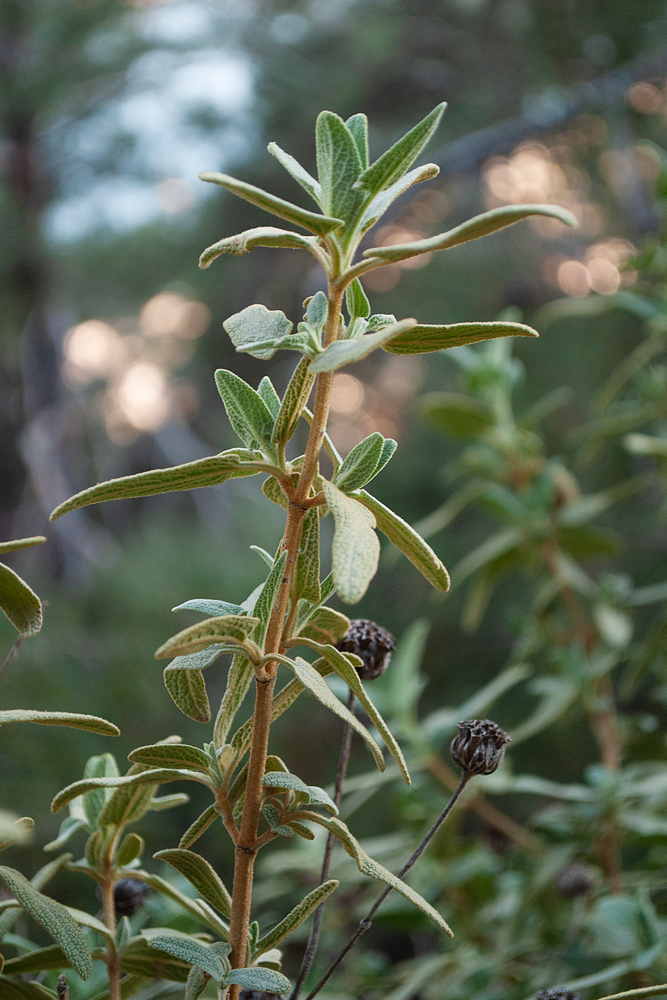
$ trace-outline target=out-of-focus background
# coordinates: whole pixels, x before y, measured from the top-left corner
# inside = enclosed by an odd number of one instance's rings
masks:
[[[169,609],[193,597],[242,600],[266,572],[250,543],[273,550],[281,534],[281,512],[261,495],[256,479],[239,480],[211,489],[89,508],[49,525],[48,514],[63,498],[99,480],[196,459],[235,443],[213,384],[214,367],[231,367],[254,384],[267,372],[282,391],[290,375],[291,357],[280,353],[268,364],[232,352],[221,321],[256,300],[299,320],[302,300],[321,286],[310,258],[285,250],[261,250],[198,270],[198,253],[216,240],[263,222],[260,211],[196,179],[200,170],[224,170],[297,201],[302,194],[265,149],[271,139],[314,169],[314,123],[319,110],[369,114],[372,155],[380,152],[444,98],[450,105],[428,156],[442,168],[438,179],[403,196],[374,237],[375,243],[401,242],[439,232],[488,207],[523,202],[550,202],[570,207],[581,221],[576,231],[539,218],[429,260],[424,257],[372,273],[365,283],[375,311],[435,322],[494,319],[510,306],[529,323],[544,304],[563,297],[582,302],[632,287],[638,275],[627,262],[659,228],[655,199],[659,149],[667,143],[667,4],[658,0],[319,0],[136,0],[4,0],[0,13],[0,203],[3,219],[0,246],[0,540],[45,532],[49,542],[10,560],[47,602],[43,632],[24,644],[0,686],[2,707],[66,709],[101,714],[122,726],[120,740],[36,727],[4,727],[0,761],[3,806],[39,817],[34,853],[58,826],[46,805],[59,788],[80,776],[86,756],[112,749],[118,756],[179,731],[188,742],[201,742],[200,727],[179,714],[164,689],[153,649],[192,618]],[[331,433],[343,453],[374,429],[399,440],[398,454],[376,484],[379,497],[413,523],[440,505],[452,489],[443,470],[458,450],[425,424],[417,400],[425,392],[453,385],[454,369],[445,357],[409,358],[379,355],[336,375]],[[505,612],[507,587],[474,635],[460,629],[460,593],[436,597],[409,563],[384,555],[380,574],[353,614],[378,620],[400,636],[416,615],[430,620],[423,704],[430,709],[459,701],[500,669],[512,641]],[[596,320],[551,322],[540,340],[516,343],[527,374],[516,393],[525,404],[562,385],[570,388],[569,402],[549,418],[547,434],[559,443],[586,413],[589,392],[637,340],[637,323],[623,313],[609,313]],[[325,784],[334,776],[337,720],[297,710],[278,725],[276,748],[305,779]],[[446,564],[454,563],[485,534],[478,515],[465,518],[432,540]],[[150,848],[172,846],[185,825],[175,811],[143,823]],[[531,770],[540,772],[542,752],[568,781],[578,769],[577,750],[566,756],[539,739],[530,744]],[[583,474],[590,489],[618,475],[619,455]],[[357,831],[379,831],[392,801],[357,818]],[[637,540],[650,564],[664,559],[665,537]],[[5,619],[0,622],[0,661],[16,638]],[[212,701],[223,680],[208,672]]]

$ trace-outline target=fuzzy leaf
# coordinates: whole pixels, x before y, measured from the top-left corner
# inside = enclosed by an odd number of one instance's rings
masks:
[[[371,313],[371,308],[360,280],[355,278],[347,287],[345,295],[347,309],[351,322],[358,318],[367,319]]]
[[[158,852],[152,857],[165,861],[188,880],[203,898],[229,919],[231,912],[231,896],[216,872],[205,858],[189,850],[177,849],[170,849]]]
[[[419,325],[391,340],[384,348],[386,352],[397,354],[416,354],[433,352],[468,344],[505,337],[517,336],[538,337],[537,331],[524,324],[508,322],[480,322],[478,323],[461,323],[446,325]]]
[[[54,1000],[54,994],[36,982],[28,982],[11,979],[4,975],[0,975],[0,991],[3,996],[3,1000]]]
[[[403,244],[394,244],[389,246],[370,248],[361,255],[365,258],[378,258],[388,262],[394,262],[432,251],[448,249],[462,243],[477,239],[520,221],[528,216],[537,215],[555,218],[570,226],[578,225],[576,218],[567,210],[556,206],[527,204],[497,208],[468,220],[459,226],[447,232],[425,239]]]
[[[306,599],[313,602],[318,602],[321,598],[320,581],[320,544],[319,513],[314,507],[307,511],[303,522],[302,533],[297,562],[295,591],[298,598]]]
[[[382,433],[375,432],[356,444],[345,458],[333,481],[338,488],[344,492],[350,492],[361,488],[373,478],[383,450],[384,440]]]
[[[311,212],[268,193],[252,185],[220,173],[207,172],[199,175],[202,180],[220,185],[238,196],[275,215],[321,236],[325,235],[343,224],[343,220]]]
[[[99,816],[112,792],[103,788],[93,788],[82,796],[81,805],[89,831],[93,831],[97,828]],[[115,758],[110,753],[89,758],[84,769],[84,779],[93,778],[119,777],[120,773]]]
[[[431,548],[411,526],[370,494],[362,490],[358,497],[359,502],[372,512],[376,520],[377,526],[386,536],[413,564],[436,589],[445,592],[449,589],[450,583],[449,575],[442,562]]]
[[[265,375],[259,382],[257,392],[264,401],[268,408],[275,422],[280,408],[281,401],[269,377]]]
[[[0,543],[0,555],[38,545],[45,542],[46,538],[43,536],[32,536]]]
[[[153,796],[150,801],[150,811],[165,811],[188,803],[190,799],[188,795],[184,793],[174,793],[169,795],[159,796]]]
[[[0,563],[0,609],[19,632],[25,637],[30,637],[38,633],[42,625],[42,607],[39,598],[23,579],[4,563]]]
[[[428,163],[411,171],[375,196],[365,210],[361,220],[361,231],[365,232],[377,223],[377,222],[389,207],[398,197],[415,184],[432,179],[438,175],[439,167],[433,163]]]
[[[276,947],[297,929],[330,894],[340,885],[338,880],[332,879],[323,883],[310,892],[282,921],[260,939],[257,945],[256,954],[261,955]]]
[[[416,320],[411,318],[403,320],[374,333],[366,334],[356,339],[334,341],[320,354],[310,362],[310,373],[319,373],[337,370],[345,365],[362,360],[394,337],[405,332],[416,325]]]
[[[254,668],[248,659],[240,654],[236,654],[233,659],[228,673],[227,684],[215,724],[214,733],[214,743],[218,749],[225,744],[234,718],[249,688],[254,676]]]
[[[380,551],[380,544],[375,532],[376,518],[359,501],[343,493],[332,483],[323,480],[323,489],[329,506],[334,516],[335,526],[332,550],[332,572],[335,589],[343,603],[354,604],[363,597],[377,569]]]
[[[183,744],[170,744],[158,743],[137,748],[127,756],[130,761],[151,767],[181,768],[183,767],[203,772],[209,774],[211,762],[207,754],[202,750],[196,747]]]
[[[211,617],[219,617],[225,615],[238,615],[244,613],[244,609],[239,605],[233,604],[229,602],[204,599],[192,599],[172,608],[171,611],[190,610],[196,611]]]
[[[298,792],[306,796],[306,802],[310,801],[310,794],[308,786],[299,778],[295,775],[284,771],[267,771],[262,778],[262,786],[272,789],[289,790]]]
[[[284,446],[294,434],[304,408],[307,403],[316,377],[310,370],[310,360],[302,357],[291,378],[284,396],[278,416],[276,420],[272,435],[273,442]]]
[[[71,966],[62,949],[56,945],[51,945],[46,947],[30,951],[6,961],[3,970],[6,974],[17,975],[34,972],[40,972],[52,969],[62,970]],[[52,993],[39,995],[47,995],[52,998]],[[0,976],[0,983],[5,982]]]
[[[318,117],[316,127],[316,142],[318,175],[322,190],[322,206],[324,211],[349,222],[364,200],[364,193],[353,188],[362,171],[362,162],[355,140],[343,121],[338,115],[328,111],[322,111]]]
[[[142,837],[134,832],[129,832],[122,840],[116,853],[115,862],[119,867],[125,867],[129,865],[141,856],[145,848],[145,843]]]
[[[169,882],[159,876],[139,869],[132,872],[132,877],[137,878],[176,903],[187,913],[226,940],[228,934],[228,926],[217,913],[202,900],[195,900],[183,893]]]
[[[101,788],[122,788],[145,784],[157,784],[177,780],[188,780],[195,781],[210,787],[210,783],[199,773],[183,769],[171,769],[162,768],[148,770],[124,776],[83,779],[69,785],[55,796],[51,805],[51,812],[56,813],[75,798],[91,790]]]
[[[211,665],[221,655],[228,651],[228,647],[223,644],[217,643],[209,646],[205,649],[195,653],[175,657],[169,666],[172,668],[196,670],[202,670]]]
[[[310,794],[310,805],[324,805],[330,813],[337,815],[339,810],[335,803],[324,789],[318,786],[308,786]]]
[[[328,643],[335,645],[342,640],[350,626],[350,621],[345,615],[328,607],[319,607],[299,631],[299,635],[314,640],[319,643]]]
[[[183,850],[189,849],[192,844],[210,827],[218,816],[214,803],[206,808],[184,833],[179,842],[179,848]]]
[[[306,321],[317,329],[323,328],[326,322],[328,311],[328,300],[326,295],[322,291],[318,291],[309,299],[306,311]]]
[[[206,987],[210,979],[210,976],[194,965],[189,972],[185,987],[184,1000],[197,1000]]]
[[[50,935],[63,950],[72,966],[85,981],[92,974],[92,960],[87,942],[76,922],[64,906],[38,892],[22,874],[12,868],[0,865],[0,876],[20,904]]]
[[[300,813],[301,818],[318,823],[339,839],[346,852],[354,859],[360,872],[368,877],[382,881],[396,890],[425,914],[445,933],[453,938],[453,933],[439,913],[425,900],[409,886],[369,856],[361,847],[344,823],[336,817],[320,815],[309,811]]]
[[[403,176],[430,140],[437,128],[447,105],[442,101],[430,113],[376,160],[359,178],[358,186],[374,195],[386,188]]]
[[[306,237],[301,234],[269,226],[262,226],[249,229],[243,232],[223,239],[206,248],[199,257],[199,267],[205,269],[220,255],[227,253],[239,256],[252,251],[261,246],[283,248],[312,250],[315,241],[314,237]]]
[[[367,169],[369,162],[368,133],[368,120],[366,115],[362,113],[357,113],[346,120],[345,124],[353,138],[357,147],[363,169]]]
[[[235,432],[247,447],[252,447],[255,443],[263,447],[272,456],[271,437],[274,421],[268,408],[257,392],[232,372],[224,369],[218,369],[215,373],[215,381],[226,410],[231,425]]]
[[[289,979],[277,971],[266,968],[255,967],[232,970],[225,979],[226,985],[237,984],[247,989],[266,993],[281,994],[287,994],[291,988]]]
[[[284,551],[275,562],[266,580],[255,605],[254,614],[260,619],[261,625],[254,636],[259,642],[263,641],[269,621],[272,609],[285,573],[285,569],[287,561],[287,551]]]
[[[166,689],[177,707],[187,716],[195,721],[204,723],[210,721],[211,715],[204,677],[200,670],[189,668],[181,668],[170,665],[163,671],[163,677]]]
[[[242,350],[260,359],[267,359],[273,356],[280,341],[290,333],[293,325],[281,310],[268,310],[264,305],[256,303],[231,316],[223,322],[223,326],[237,350]],[[277,346],[270,348],[256,348],[252,346],[263,342],[271,342]]]
[[[17,817],[12,813],[4,810],[0,810],[0,851],[5,849],[15,844],[22,843],[28,840],[34,827],[34,820],[29,817]]]
[[[297,182],[313,199],[319,205],[321,205],[322,193],[320,184],[294,157],[287,153],[275,142],[270,142],[267,147],[268,150]]]
[[[75,713],[15,709],[0,711],[0,725],[16,722],[30,722],[44,725],[65,726],[108,736],[120,736],[120,730],[113,724],[99,717]]]
[[[192,965],[200,968],[218,983],[221,983],[224,977],[224,969],[222,963],[216,954],[206,945],[194,938],[161,935],[152,938],[147,942],[151,948],[163,951]]]
[[[259,618],[243,615],[225,615],[207,619],[181,631],[164,643],[155,653],[156,659],[199,652],[214,644],[234,644],[241,645],[259,622]]]

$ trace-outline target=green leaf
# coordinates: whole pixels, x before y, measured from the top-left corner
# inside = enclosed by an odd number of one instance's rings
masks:
[[[112,792],[104,788],[94,788],[82,796],[81,804],[88,828],[92,832],[97,828],[99,816]],[[89,758],[84,769],[84,778],[119,777],[120,773],[115,758],[110,753]]]
[[[382,450],[378,464],[374,473],[374,477],[377,476],[388,463],[396,450],[397,446],[397,441],[391,438],[384,439]]]
[[[326,322],[328,311],[328,300],[326,295],[320,290],[311,297],[306,308],[306,321],[317,329],[323,328]]]
[[[333,371],[345,365],[362,360],[394,337],[410,329],[416,325],[416,320],[411,318],[403,320],[374,333],[366,334],[356,339],[335,341],[327,346],[325,350],[310,362],[310,373],[317,373]]]
[[[92,972],[92,960],[87,942],[76,922],[64,906],[39,892],[17,870],[4,866],[0,866],[0,876],[20,904],[50,935],[62,949],[70,963],[82,979],[87,980]]]
[[[232,970],[226,978],[224,985],[237,984],[247,989],[274,994],[286,994],[291,990],[291,984],[288,978],[276,971],[268,968],[253,967]]]
[[[15,844],[22,843],[29,839],[35,824],[33,819],[29,817],[16,817],[15,814],[4,810],[0,810],[0,851],[5,849]]]
[[[315,836],[310,829],[303,824],[292,819],[289,824],[290,829],[300,837],[306,840],[311,841],[315,839]]]
[[[358,318],[367,319],[371,313],[371,308],[359,278],[355,278],[347,287],[345,295],[347,309],[351,323]]]
[[[385,762],[381,749],[366,727],[357,718],[333,693],[320,674],[311,664],[299,657],[289,661],[285,656],[279,659],[291,667],[299,681],[327,708],[346,722],[364,739],[373,754],[378,770],[385,771]]]
[[[403,244],[394,244],[389,246],[370,248],[361,255],[365,258],[376,258],[388,262],[395,262],[428,252],[447,249],[487,235],[530,216],[537,215],[555,218],[570,226],[578,226],[577,220],[571,212],[556,206],[526,204],[528,205],[505,206],[497,208],[468,220],[459,226],[447,232],[425,239]]]
[[[30,637],[38,633],[42,625],[42,606],[38,597],[25,581],[4,563],[0,563],[0,609],[19,632],[25,637]]]
[[[202,900],[195,900],[184,894],[169,882],[157,875],[140,870],[133,870],[132,877],[137,878],[176,903],[185,911],[224,939],[228,936],[228,926],[217,913]]]
[[[180,849],[170,849],[158,852],[152,857],[165,861],[188,880],[205,900],[213,906],[228,919],[231,914],[231,896],[216,872],[206,859],[192,851]]]
[[[169,667],[182,669],[203,670],[214,662],[221,655],[228,651],[228,647],[223,644],[216,643],[199,652],[175,657]],[[243,614],[245,609],[241,609]]]
[[[320,579],[320,543],[319,514],[316,508],[310,508],[306,513],[304,518],[296,570],[295,592],[297,597],[318,603],[321,598]]]
[[[30,951],[6,961],[3,970],[6,974],[19,975],[26,973],[47,971],[53,969],[61,970],[71,966],[62,949],[56,944]],[[52,997],[51,992],[47,996]],[[0,982],[3,982],[2,976]]]
[[[262,778],[262,785],[272,789],[289,790],[301,793],[306,797],[306,802],[310,802],[310,794],[308,786],[299,778],[295,775],[284,771],[267,771]]]
[[[134,832],[129,832],[122,840],[116,852],[115,863],[121,867],[126,867],[141,856],[145,848],[145,843],[142,837]]]
[[[299,630],[299,635],[320,643],[335,645],[342,640],[350,626],[350,621],[345,615],[328,607],[319,607]]]
[[[294,157],[287,153],[275,142],[270,142],[267,147],[268,150],[288,172],[314,200],[319,205],[321,205],[322,195],[321,187],[319,183]]]
[[[215,259],[225,253],[241,256],[261,246],[294,249],[304,249],[312,251],[317,238],[304,236],[298,233],[269,226],[253,227],[241,233],[220,240],[205,249],[199,257],[199,267],[203,269],[208,268]]]
[[[43,536],[32,536],[0,543],[0,555],[5,553],[24,549],[30,547],[32,547],[45,542],[46,538]]]
[[[407,766],[401,750],[383,718],[369,697],[354,667],[344,653],[333,646],[299,638],[295,642],[303,642],[316,651],[329,662],[335,671],[345,682],[355,695],[365,710],[370,720],[380,734],[393,758],[397,763],[406,784],[410,785],[411,781]]]
[[[236,654],[233,659],[228,673],[227,684],[215,724],[214,733],[214,743],[218,749],[225,744],[234,718],[249,688],[254,676],[254,669],[249,660],[241,654]]]
[[[258,444],[272,457],[273,453],[271,442],[274,420],[268,408],[257,392],[232,372],[224,369],[218,369],[215,373],[215,381],[226,410],[231,425],[235,432],[248,448]]]
[[[195,781],[210,787],[210,782],[199,773],[182,769],[171,769],[162,768],[147,770],[125,776],[82,779],[69,785],[55,796],[51,805],[51,812],[56,813],[75,798],[91,790],[101,788],[122,788],[145,784],[158,784],[178,780],[188,780]]]
[[[333,481],[338,488],[344,492],[350,492],[361,488],[373,478],[383,450],[384,440],[382,433],[375,432],[356,444],[345,458]]]
[[[274,604],[284,577],[287,560],[287,551],[285,550],[275,562],[266,580],[255,605],[254,613],[260,620],[261,624],[254,634],[254,638],[259,642],[263,641]]]
[[[229,602],[204,599],[193,599],[172,608],[172,612],[183,610],[191,610],[196,611],[211,617],[219,617],[225,615],[238,615],[244,613],[244,609],[239,605],[233,604]]]
[[[273,431],[272,438],[273,443],[283,446],[290,440],[296,429],[313,387],[315,376],[310,370],[310,360],[304,357],[299,361],[287,387]]]
[[[337,837],[346,851],[355,861],[360,872],[368,877],[382,881],[397,891],[424,913],[443,931],[452,938],[454,934],[439,913],[424,899],[409,886],[369,856],[361,847],[344,823],[336,817],[322,815],[309,811],[301,811],[299,817],[319,824]]]
[[[211,826],[219,814],[217,813],[214,803],[206,808],[184,833],[179,842],[179,848],[184,850],[189,849],[192,844]]]
[[[150,811],[163,811],[187,804],[190,800],[189,796],[185,793],[174,793],[162,796],[153,796],[150,801]]]
[[[365,196],[362,191],[352,188],[362,172],[362,162],[355,140],[343,121],[338,115],[328,111],[322,111],[318,117],[316,127],[316,146],[318,175],[322,190],[322,206],[324,211],[344,220],[349,221],[364,201]]]
[[[243,450],[237,449],[174,467],[150,471],[101,483],[80,492],[58,506],[50,515],[52,522],[66,513],[91,504],[113,500],[157,495],[163,493],[200,488],[220,484],[231,478],[255,475],[260,470],[243,461]],[[249,461],[254,457],[251,452],[245,452]]]
[[[0,990],[4,996],[2,1000],[54,1000],[54,994],[35,982],[24,982],[11,979],[4,975],[0,975]]]
[[[199,175],[201,180],[217,184],[257,206],[292,223],[300,226],[318,235],[322,236],[343,225],[343,220],[311,212],[268,193],[256,187],[221,173],[208,172]]]
[[[0,726],[6,724],[17,722],[30,722],[43,725],[64,726],[91,732],[101,735],[112,736],[120,736],[120,730],[113,724],[99,717],[75,713],[12,709],[0,711]]]
[[[187,716],[195,721],[204,723],[210,721],[211,715],[204,677],[200,670],[189,668],[180,668],[170,665],[163,671],[163,677],[166,689],[177,707]]]
[[[167,979],[171,981],[185,983],[191,967],[179,958],[168,958],[166,954],[159,954],[152,948],[142,932],[142,937],[132,939],[120,957],[121,970],[133,976],[142,976],[150,981]]]
[[[337,815],[338,813],[338,808],[325,790],[318,786],[308,786],[310,794],[310,805],[324,805],[332,814]]]
[[[463,345],[505,337],[517,336],[538,337],[537,331],[523,324],[510,322],[480,322],[478,323],[461,323],[446,325],[419,325],[391,340],[384,348],[386,352],[397,354],[416,354],[433,352]]]
[[[215,953],[206,945],[194,938],[161,935],[152,938],[147,942],[151,948],[163,951],[192,965],[200,968],[218,983],[221,983],[224,977],[224,971],[222,963]]]
[[[362,173],[357,185],[374,195],[391,185],[405,174],[435,133],[447,105],[444,101],[438,105],[420,122],[384,153],[367,169]]]
[[[259,622],[258,618],[245,615],[225,615],[207,619],[183,630],[165,642],[155,653],[156,659],[199,652],[214,644],[233,644],[242,645],[248,636]],[[177,665],[182,668],[183,663]]]
[[[343,603],[354,604],[363,597],[377,569],[380,551],[380,544],[375,532],[376,518],[358,500],[347,496],[332,483],[323,480],[322,484],[327,502],[334,516],[335,526],[332,550],[332,571],[334,586]]]
[[[206,987],[211,977],[195,966],[194,965],[191,969],[186,982],[184,1000],[197,1000]]]
[[[376,195],[365,209],[361,221],[360,228],[363,233],[375,225],[388,208],[398,197],[415,184],[432,179],[439,174],[439,167],[433,163],[428,163],[413,170]]]
[[[273,356],[279,345],[280,341],[290,334],[293,324],[281,310],[268,310],[263,304],[253,304],[225,320],[223,326],[237,350],[242,350],[260,359],[267,359]],[[259,348],[253,346],[267,341],[276,346]]]
[[[357,147],[363,169],[367,169],[369,162],[368,133],[368,120],[366,115],[362,113],[357,113],[346,120],[345,124],[353,138]]]
[[[170,744],[158,743],[137,748],[127,756],[130,761],[152,767],[158,767],[175,768],[184,767],[203,772],[209,775],[211,762],[207,754],[202,750],[196,747],[183,744]]]
[[[255,954],[260,955],[276,947],[299,927],[336,888],[339,884],[339,880],[331,879],[318,886],[307,895],[284,919],[261,938],[256,947]]]
[[[263,376],[259,383],[257,391],[267,406],[275,422],[281,403],[280,398],[268,376]]]
[[[372,512],[376,520],[377,526],[386,536],[393,545],[401,551],[436,589],[445,592],[449,589],[450,583],[449,574],[440,559],[420,535],[396,514],[363,489],[358,496],[358,501]]]

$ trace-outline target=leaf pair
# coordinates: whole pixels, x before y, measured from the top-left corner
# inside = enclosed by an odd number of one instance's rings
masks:
[[[42,628],[42,606],[38,597],[24,580],[4,563],[0,562],[0,608],[15,628],[26,638],[34,635]],[[0,555],[41,544],[47,540],[42,535],[0,543]]]

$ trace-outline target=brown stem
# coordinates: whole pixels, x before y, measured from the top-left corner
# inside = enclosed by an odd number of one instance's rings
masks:
[[[69,989],[67,983],[66,976],[65,972],[59,975],[57,986],[57,993],[59,1000],[69,1000]]]
[[[108,971],[109,991],[109,1000],[121,1000],[120,983],[120,961],[115,944],[116,922],[114,891],[114,878],[108,867],[104,879],[101,884],[102,900],[104,923],[114,938],[114,942],[107,942],[107,955],[106,962]]]

